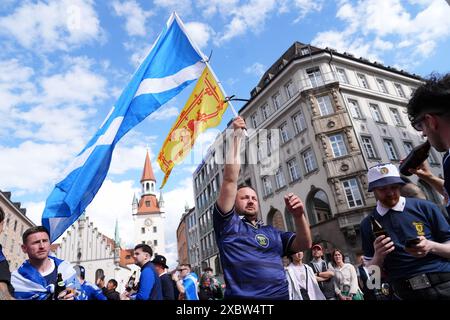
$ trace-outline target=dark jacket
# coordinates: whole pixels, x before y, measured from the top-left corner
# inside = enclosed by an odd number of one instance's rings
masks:
[[[160,278],[162,290],[163,300],[175,300],[175,293],[174,288],[173,281],[170,275],[166,273],[162,275],[161,274]]]
[[[106,296],[107,300],[120,300],[120,295],[117,291],[113,289],[114,290],[109,290],[105,287],[103,287],[102,290],[103,294]]]

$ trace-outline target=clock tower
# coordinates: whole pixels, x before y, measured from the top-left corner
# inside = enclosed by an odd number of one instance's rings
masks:
[[[134,225],[134,231],[135,245],[143,243],[147,244],[152,247],[154,256],[156,254],[165,255],[165,241],[164,230],[165,214],[162,207],[163,201],[161,201],[162,193],[160,197],[161,197],[159,202],[156,195],[156,181],[151,164],[148,151],[147,150],[142,176],[140,181],[141,185],[141,194],[139,202],[135,195],[132,204],[132,210]]]

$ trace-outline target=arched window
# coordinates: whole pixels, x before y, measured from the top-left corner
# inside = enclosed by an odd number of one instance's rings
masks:
[[[146,191],[149,191],[149,184],[147,181],[146,186]]]
[[[424,192],[427,199],[428,200],[437,204],[440,205],[442,204],[442,199],[433,189],[428,183],[420,179],[419,178],[418,184],[419,188]]]
[[[328,198],[326,194],[323,190],[319,189],[314,189],[310,191],[307,197],[306,206],[310,225],[314,225],[331,219],[332,215],[330,206]]]
[[[267,223],[282,231],[286,231],[286,227],[284,221],[283,216],[279,210],[272,208],[267,216]]]

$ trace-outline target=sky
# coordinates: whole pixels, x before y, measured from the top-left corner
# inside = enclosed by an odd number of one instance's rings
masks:
[[[296,41],[346,52],[426,77],[432,72],[450,72],[450,6],[446,0],[247,0],[148,0],[108,1],[74,0],[30,1],[1,0],[0,6],[0,191],[12,191],[12,199],[27,209],[27,216],[39,225],[46,200],[56,183],[63,179],[63,171],[96,132],[162,29],[172,11],[176,11],[184,23],[190,36],[205,54],[211,57],[211,65],[227,95],[247,99],[264,72]],[[147,149],[159,186],[163,176],[156,159],[162,144],[193,88],[194,84],[135,127],[116,145],[108,175],[86,213],[102,233],[113,238],[115,220],[119,221],[120,236],[125,247],[133,247],[131,205],[134,193],[139,197],[141,176]],[[210,144],[233,116],[229,107],[219,127],[210,129],[200,136],[190,156],[173,171],[163,191],[166,216],[166,255],[171,268],[176,264],[176,229],[186,204],[194,206],[192,175]],[[234,107],[238,110],[243,104],[235,102]]]

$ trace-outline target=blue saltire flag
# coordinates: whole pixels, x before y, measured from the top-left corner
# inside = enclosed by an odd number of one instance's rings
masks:
[[[178,94],[188,85],[200,76],[205,66],[206,58],[189,38],[186,33],[182,22],[176,13],[172,13],[165,27],[154,44],[146,58],[138,68],[134,75],[98,131],[65,171],[65,178],[57,184],[47,199],[42,218],[42,225],[49,229],[51,242],[55,241],[70,226],[76,221],[93,199],[101,186],[107,174],[110,164],[112,153],[117,142],[131,129],[153,112]]]

